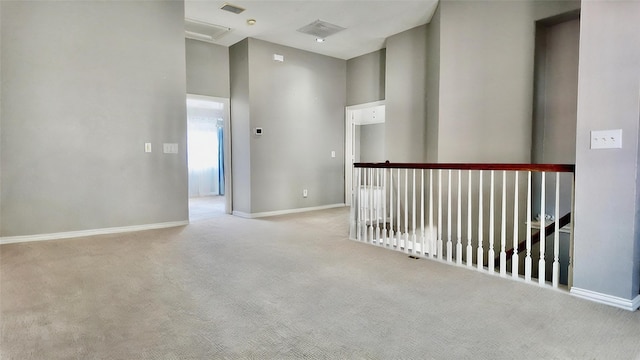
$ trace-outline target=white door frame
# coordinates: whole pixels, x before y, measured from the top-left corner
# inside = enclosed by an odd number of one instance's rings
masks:
[[[187,99],[201,100],[222,103],[224,104],[223,119],[224,124],[223,133],[223,144],[224,156],[223,160],[224,172],[225,191],[224,195],[225,199],[225,214],[232,214],[232,185],[231,162],[231,134],[230,111],[230,98],[223,98],[193,94],[187,94]]]
[[[353,175],[353,165],[356,160],[355,157],[355,142],[354,138],[355,134],[355,126],[358,125],[378,123],[384,122],[384,117],[382,117],[382,121],[374,122],[368,120],[364,120],[356,114],[362,113],[359,110],[374,108],[386,105],[384,100],[377,101],[349,106],[345,108],[345,174],[345,204],[349,207],[352,203]]]

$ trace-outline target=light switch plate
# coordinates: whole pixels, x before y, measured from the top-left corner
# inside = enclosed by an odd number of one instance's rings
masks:
[[[152,144],[150,143],[145,143],[145,152],[147,153],[151,153],[152,151]]]
[[[622,129],[615,129],[613,130],[607,130],[591,131],[591,149],[609,149],[622,148]]]
[[[164,153],[177,154],[178,152],[178,144],[176,143],[164,143],[163,146],[163,151]]]

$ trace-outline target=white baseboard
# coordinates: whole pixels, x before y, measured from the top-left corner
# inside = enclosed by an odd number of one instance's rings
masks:
[[[54,233],[33,235],[15,236],[0,237],[0,244],[20,243],[23,242],[42,241],[90,236],[140,231],[174,227],[188,225],[190,221],[176,221],[172,222],[169,222],[130,226],[106,228],[86,230]]]
[[[233,211],[233,215],[249,219],[281,215],[304,212],[334,208],[347,206],[343,203],[337,204],[326,205],[314,207],[300,208],[283,210],[267,212],[253,213],[249,213],[238,211]]]
[[[588,300],[603,304],[620,308],[625,310],[634,311],[640,308],[640,294],[631,300],[609,295],[588,290],[572,287],[570,291],[571,295]]]

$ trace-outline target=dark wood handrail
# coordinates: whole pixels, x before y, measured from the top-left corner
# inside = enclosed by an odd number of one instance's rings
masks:
[[[455,170],[495,170],[518,171],[553,172],[567,172],[571,173],[575,172],[575,164],[527,164],[505,163],[394,163],[386,162],[384,163],[354,163],[354,168],[386,168],[419,169],[432,169]]]
[[[558,227],[559,229],[565,226],[571,222],[571,213],[567,213],[558,220]],[[545,236],[552,235],[555,231],[555,222],[545,226]],[[532,246],[540,242],[540,231],[535,232],[537,233],[531,235],[531,246]],[[526,251],[526,240],[518,243],[518,252]],[[512,248],[508,250],[507,249],[506,254],[507,260],[511,260],[511,258],[514,252],[514,248]],[[495,258],[496,263],[499,265],[500,255]]]

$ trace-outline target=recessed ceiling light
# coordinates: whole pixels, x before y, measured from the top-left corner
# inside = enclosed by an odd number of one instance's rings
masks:
[[[325,41],[325,39],[323,38],[316,38],[316,42],[321,43]]]
[[[248,19],[247,22],[247,24],[251,26],[256,24],[256,20],[254,19]]]

